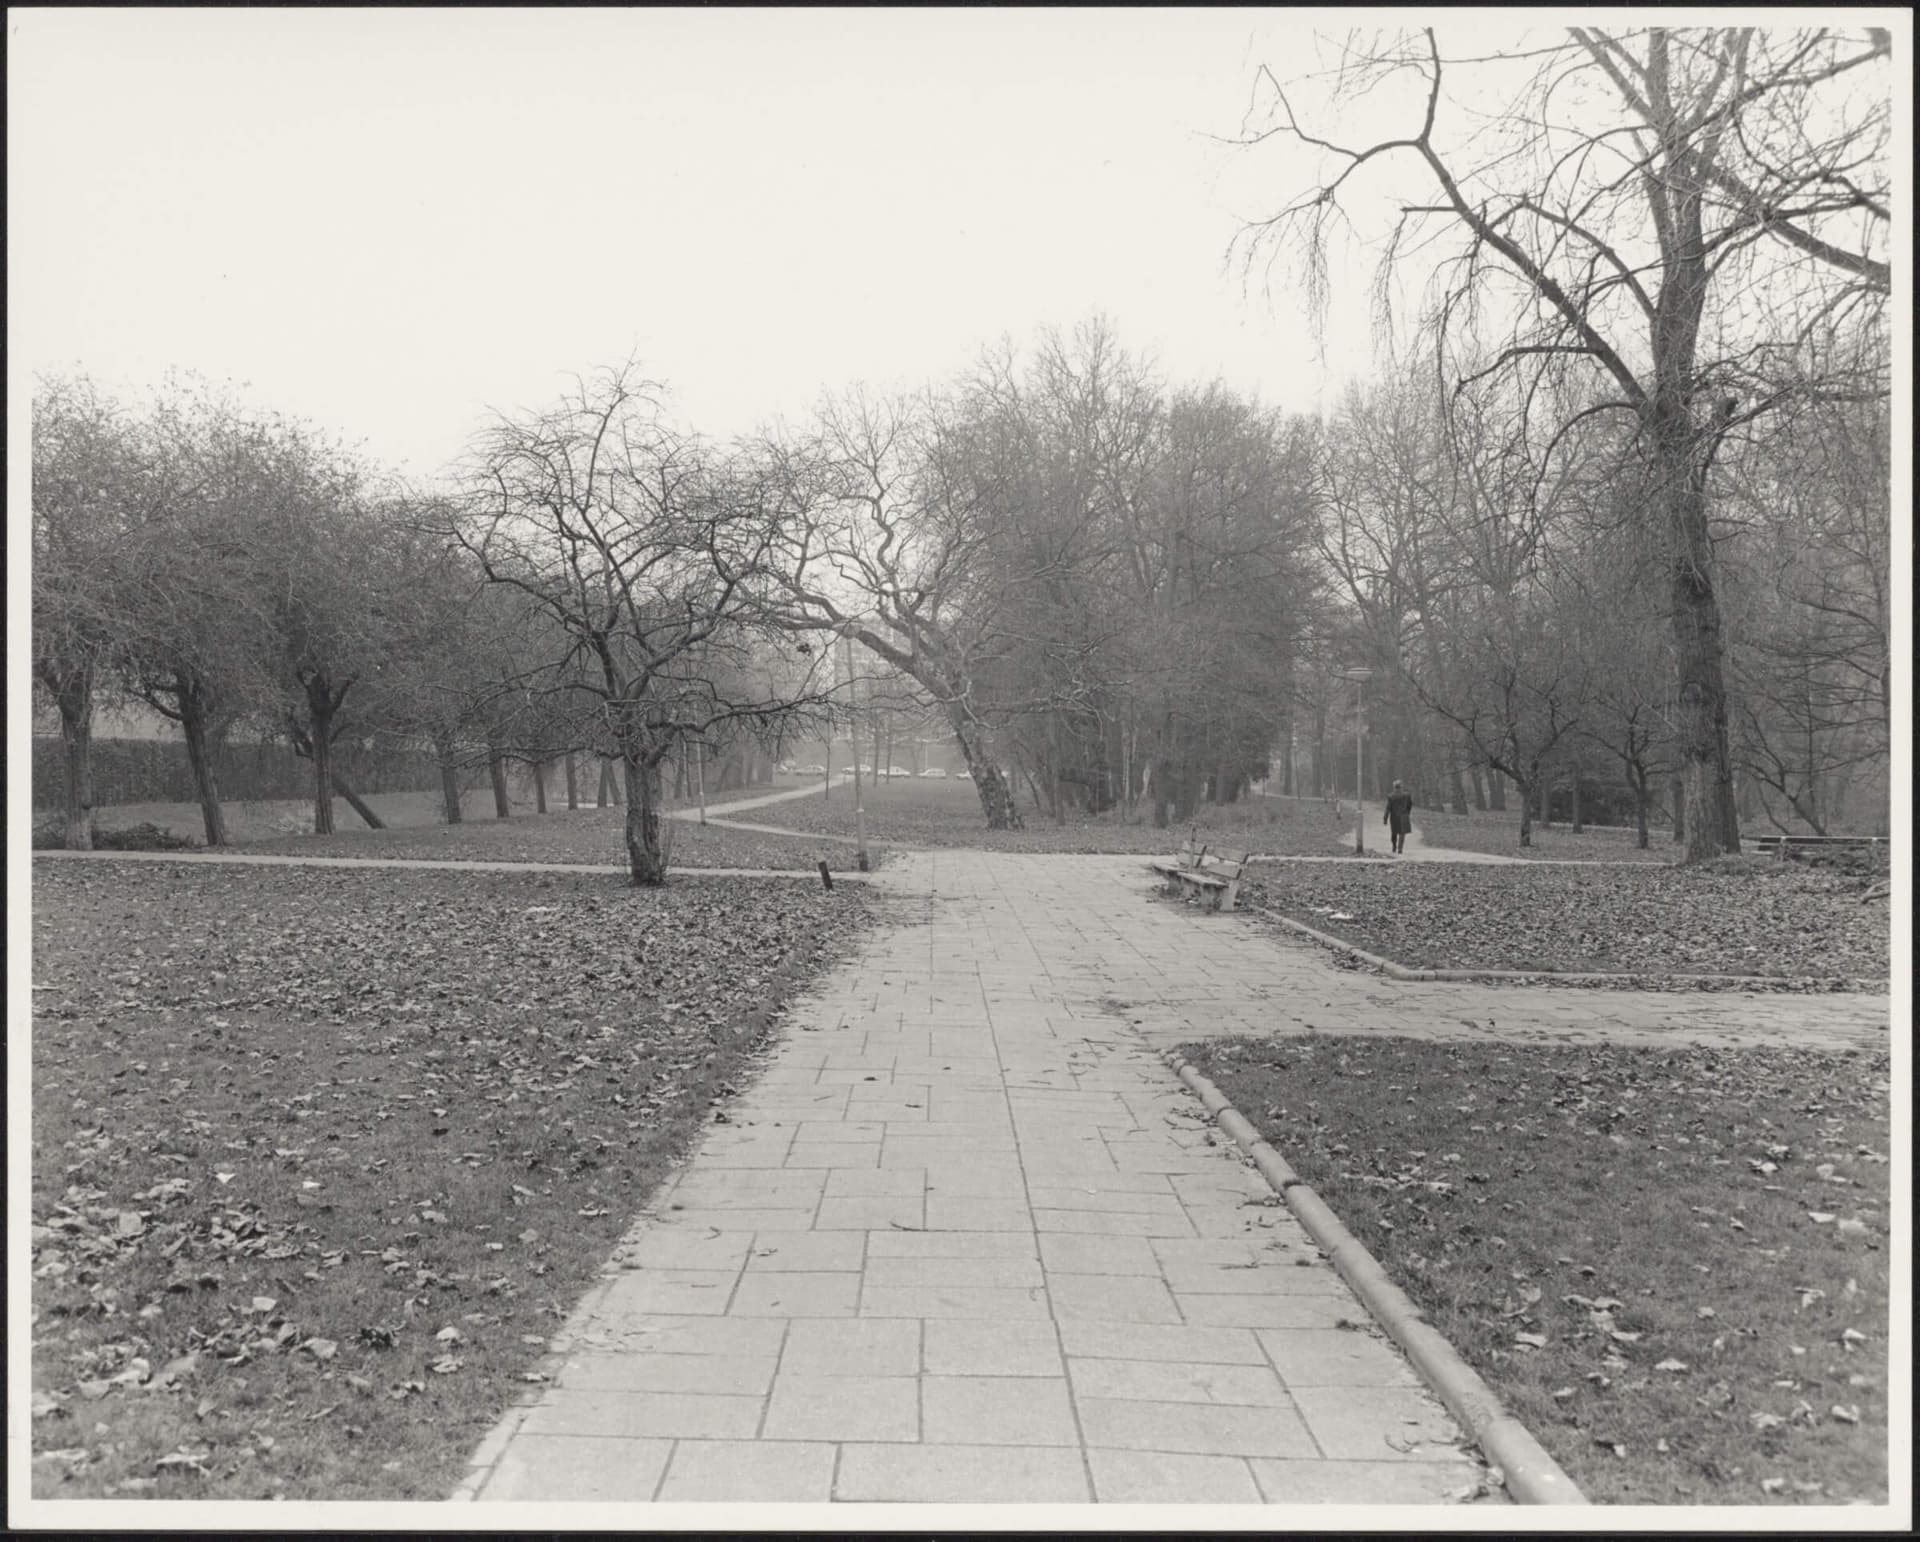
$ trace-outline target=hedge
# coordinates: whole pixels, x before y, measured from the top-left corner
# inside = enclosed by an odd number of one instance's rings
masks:
[[[101,738],[93,742],[92,757],[95,807],[155,802],[193,802],[197,797],[184,743],[180,741]],[[285,743],[228,743],[214,752],[222,800],[241,802],[302,798],[312,795],[312,767]],[[334,749],[334,771],[360,794],[430,790],[439,787],[438,767],[430,753],[342,741]],[[32,742],[32,784],[34,809],[56,809],[64,805],[67,784],[64,743],[58,736],[35,736]]]

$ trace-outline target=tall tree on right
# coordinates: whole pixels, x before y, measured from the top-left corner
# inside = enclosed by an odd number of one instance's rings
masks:
[[[1834,332],[1879,327],[1890,283],[1889,34],[1882,30],[1647,29],[1619,34],[1578,26],[1540,47],[1517,39],[1509,53],[1445,56],[1433,28],[1380,45],[1350,40],[1334,73],[1334,107],[1347,109],[1365,94],[1374,113],[1399,89],[1407,130],[1345,146],[1309,125],[1303,89],[1260,70],[1270,116],[1245,141],[1291,143],[1319,156],[1299,197],[1244,232],[1248,257],[1289,245],[1305,259],[1310,297],[1324,303],[1335,233],[1367,215],[1356,204],[1361,177],[1394,160],[1415,165],[1423,192],[1385,189],[1394,207],[1377,296],[1386,310],[1395,273],[1430,264],[1428,325],[1450,366],[1456,397],[1490,381],[1504,400],[1528,402],[1510,428],[1540,464],[1584,418],[1619,411],[1634,422],[1650,532],[1660,539],[1676,670],[1677,749],[1685,780],[1687,859],[1739,849],[1729,738],[1730,707],[1710,497],[1714,460],[1726,436],[1807,395],[1874,396],[1886,380],[1809,368]],[[1556,422],[1548,402],[1576,399],[1582,377],[1604,384],[1604,395]],[[1463,98],[1488,110],[1462,114]]]

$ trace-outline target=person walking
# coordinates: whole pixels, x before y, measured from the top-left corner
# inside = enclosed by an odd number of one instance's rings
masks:
[[[1389,825],[1392,853],[1397,854],[1403,853],[1405,836],[1411,831],[1411,815],[1413,800],[1400,780],[1395,780],[1392,785],[1392,792],[1386,801],[1384,821]]]

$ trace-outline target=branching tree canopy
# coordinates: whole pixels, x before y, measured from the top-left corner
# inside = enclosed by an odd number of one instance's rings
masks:
[[[93,800],[91,765],[92,725],[97,693],[129,656],[123,604],[134,577],[135,538],[154,514],[155,474],[125,410],[84,377],[50,378],[39,382],[33,402],[32,485],[32,665],[34,681],[58,711],[66,759],[65,842],[69,849],[90,849]]]
[[[778,681],[743,665],[767,633],[765,601],[780,579],[792,506],[784,488],[753,463],[721,460],[706,444],[665,421],[655,390],[630,367],[586,379],[550,410],[502,418],[474,443],[465,511],[448,532],[471,554],[486,582],[508,592],[551,626],[552,652],[530,658],[511,683],[529,698],[592,713],[579,738],[612,744],[622,761],[627,794],[626,843],[633,882],[657,886],[667,879],[660,821],[662,763],[685,741],[743,725],[771,731],[780,720],[825,702],[833,688],[830,672],[809,669],[798,682]]]
[[[1246,142],[1288,141],[1317,155],[1321,168],[1299,195],[1245,233],[1247,257],[1286,249],[1303,258],[1311,289],[1322,299],[1340,234],[1375,176],[1390,179],[1382,281],[1410,261],[1436,262],[1425,318],[1457,398],[1493,381],[1522,407],[1510,424],[1536,466],[1550,464],[1558,440],[1589,416],[1618,412],[1631,419],[1646,473],[1648,538],[1662,549],[1686,785],[1688,858],[1738,849],[1718,566],[1709,527],[1713,464],[1727,434],[1807,395],[1854,397],[1884,392],[1884,377],[1808,367],[1834,332],[1879,326],[1889,284],[1888,35],[1880,31],[1649,28],[1624,34],[1577,26],[1545,46],[1494,59],[1446,53],[1434,29],[1377,44],[1351,41],[1341,58],[1333,106],[1308,107],[1306,85],[1260,71],[1262,101]],[[1401,131],[1343,143],[1332,108],[1398,89]],[[1462,122],[1456,91],[1467,78],[1508,104],[1490,118]],[[1603,388],[1591,403],[1557,418],[1542,396],[1575,397],[1567,385],[1582,372]]]
[[[983,699],[984,678],[1017,640],[1028,584],[997,584],[991,547],[1009,533],[1005,488],[1014,471],[1004,444],[937,397],[883,400],[855,392],[822,406],[810,437],[800,444],[763,446],[765,465],[787,482],[798,518],[787,527],[775,618],[792,632],[853,637],[878,658],[919,682],[946,713],[992,828],[1017,827],[1020,819],[1005,772],[989,753],[987,735],[1014,703]]]
[[[272,573],[259,565],[275,548],[255,539],[255,521],[282,496],[275,426],[192,379],[174,379],[139,426],[160,494],[140,543],[141,557],[122,612],[130,635],[126,672],[134,695],[181,728],[210,847],[227,840],[214,754],[237,719],[273,714],[275,647]]]

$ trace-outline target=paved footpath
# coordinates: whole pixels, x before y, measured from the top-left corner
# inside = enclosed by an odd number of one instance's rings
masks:
[[[905,853],[876,879],[894,918],[796,1008],[769,1066],[656,1199],[557,1341],[553,1386],[484,1442],[463,1492],[484,1500],[976,1502],[1434,1503],[1476,1494],[1484,1469],[1457,1429],[1298,1226],[1159,1060],[1152,1046],[1227,1031],[1501,1032],[1558,1008],[1553,1035],[1599,1023],[1669,1038],[1745,1023],[1772,1001],[1400,984],[1338,972],[1320,949],[1155,898],[1141,858]],[[1874,1014],[1861,997],[1796,1002],[1840,1038]]]

